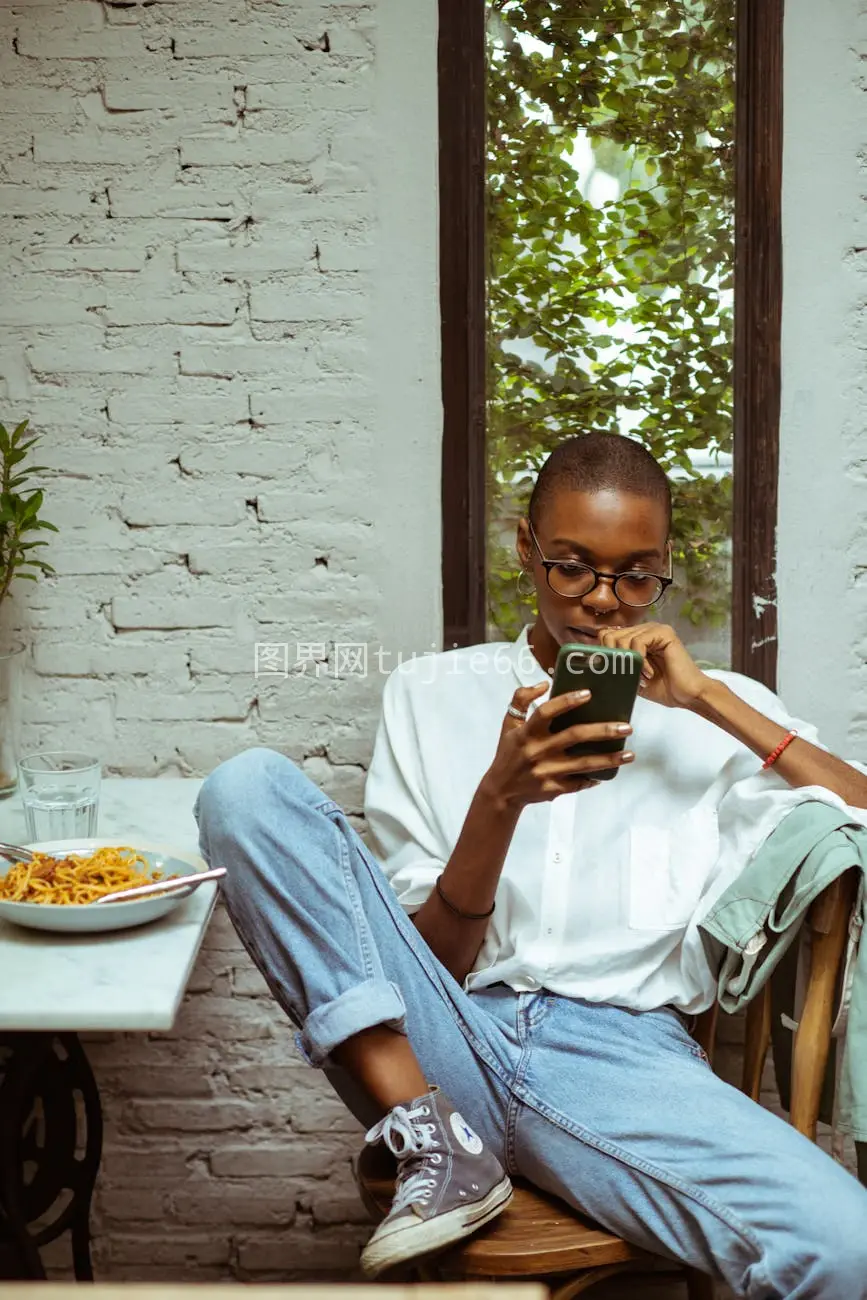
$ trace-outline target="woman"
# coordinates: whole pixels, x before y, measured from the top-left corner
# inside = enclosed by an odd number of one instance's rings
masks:
[[[514,644],[484,645],[407,663],[389,677],[364,806],[380,862],[367,851],[336,806],[284,757],[260,749],[233,759],[207,779],[198,808],[203,854],[229,868],[225,898],[238,933],[298,1032],[299,1046],[370,1128],[368,1141],[384,1140],[399,1160],[395,1202],[361,1257],[369,1275],[463,1237],[501,1211],[510,1196],[509,1172],[529,1178],[634,1243],[723,1277],[739,1297],[867,1298],[867,1191],[814,1145],[714,1075],[688,1031],[694,1016],[713,1002],[715,973],[686,931],[714,866],[714,836],[694,820],[702,799],[727,762],[734,779],[753,776],[772,755],[771,780],[823,789],[848,805],[867,808],[867,777],[817,745],[814,728],[791,718],[770,690],[738,674],[700,671],[670,626],[647,619],[670,580],[670,488],[661,468],[638,443],[618,436],[590,434],[561,443],[540,473],[516,542],[522,565],[535,584],[540,616]],[[571,641],[640,650],[646,674],[630,727],[582,723],[552,734],[550,720],[585,701],[579,697],[546,698],[558,647]],[[569,745],[627,734],[623,753],[568,757]],[[673,855],[671,839],[691,833],[695,852]],[[617,768],[617,780],[592,781],[586,773]]]

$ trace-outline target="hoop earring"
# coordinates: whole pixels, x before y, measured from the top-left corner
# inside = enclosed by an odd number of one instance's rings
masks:
[[[515,588],[516,592],[516,596],[520,599],[525,599],[535,593],[535,584],[533,583],[529,590],[522,589],[521,584],[522,578],[531,577],[530,573],[526,568],[522,568],[518,575]]]

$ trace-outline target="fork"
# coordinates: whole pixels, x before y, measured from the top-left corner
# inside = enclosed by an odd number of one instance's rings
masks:
[[[4,843],[0,843],[0,858],[13,862],[19,861],[24,862],[32,861],[35,856],[33,852],[23,847]]]

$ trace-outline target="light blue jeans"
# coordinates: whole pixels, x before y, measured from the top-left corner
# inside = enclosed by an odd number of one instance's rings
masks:
[[[385,1023],[406,1032],[428,1080],[439,1083],[510,1171],[552,1191],[624,1239],[721,1276],[738,1295],[758,1300],[867,1300],[867,1191],[849,1174],[794,1129],[715,1076],[677,1013],[670,1009],[641,1013],[546,993],[515,993],[504,985],[468,995],[440,964],[398,904],[384,874],[340,811],[289,759],[258,748],[222,764],[205,782],[197,806],[202,852],[210,864],[228,867],[223,896],[238,934],[297,1030],[297,1043],[312,1064],[323,1067],[337,1091],[364,1124],[379,1117],[329,1057],[334,1047],[364,1028]]]

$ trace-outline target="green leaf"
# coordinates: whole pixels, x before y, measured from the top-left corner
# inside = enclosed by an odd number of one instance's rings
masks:
[[[13,581],[20,577],[34,582],[42,576],[55,574],[52,566],[33,552],[48,545],[44,540],[26,540],[32,533],[42,530],[57,532],[56,527],[39,516],[44,502],[44,489],[35,486],[34,479],[47,467],[30,465],[27,459],[40,439],[36,436],[26,437],[29,426],[27,421],[21,421],[10,434],[6,426],[0,426],[0,603],[9,594]]]

